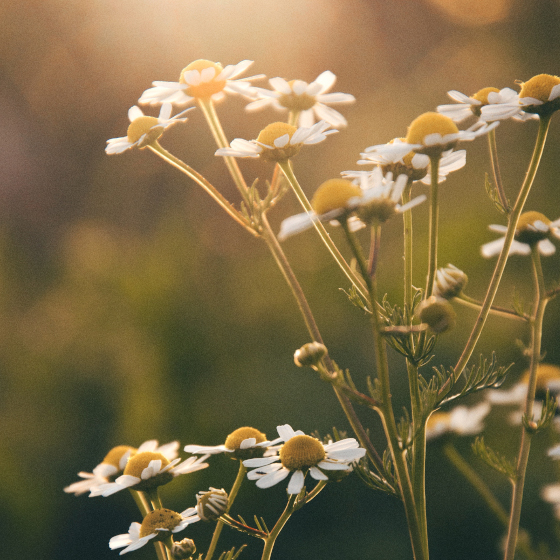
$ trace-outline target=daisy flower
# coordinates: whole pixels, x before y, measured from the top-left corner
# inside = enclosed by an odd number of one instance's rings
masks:
[[[184,451],[193,454],[202,454],[213,455],[223,453],[229,453],[233,459],[246,459],[255,456],[255,451],[262,455],[263,448],[268,442],[265,434],[254,428],[250,427],[241,427],[228,435],[224,444],[213,446],[209,446],[189,445],[185,446]]]
[[[95,467],[92,473],[84,472],[77,473],[83,480],[74,483],[64,488],[64,492],[79,495],[84,493],[93,491],[93,489],[103,484],[109,483],[114,476],[123,472],[128,461],[131,456],[139,452],[150,451],[161,453],[170,461],[177,457],[177,451],[180,443],[176,441],[160,446],[157,440],[150,440],[141,444],[139,448],[122,445],[112,448],[100,464]]]
[[[406,138],[404,142],[374,146],[369,149],[387,158],[402,158],[412,151],[430,156],[442,156],[444,152],[455,148],[459,141],[471,141],[477,137],[487,133],[498,125],[498,122],[489,124],[479,121],[466,130],[459,130],[451,118],[436,112],[427,112],[419,116],[409,125]]]
[[[540,74],[521,84],[521,89],[518,95],[486,106],[481,108],[481,119],[487,121],[496,121],[511,118],[519,118],[523,119],[525,114],[544,115],[549,115],[560,108],[560,77],[546,74]]]
[[[193,108],[188,109],[171,118],[172,106],[170,103],[163,103],[158,117],[146,116],[139,107],[135,106],[131,107],[128,112],[128,117],[131,123],[128,128],[127,132],[127,136],[107,140],[107,146],[105,150],[107,154],[121,153],[124,151],[133,147],[143,148],[152,143],[160,137],[165,129],[178,122],[186,122],[188,118],[180,116]]]
[[[172,535],[184,529],[189,525],[200,520],[197,514],[195,508],[190,508],[180,513],[164,508],[149,512],[141,523],[134,522],[130,525],[128,533],[115,536],[110,539],[109,546],[112,550],[119,548],[126,547],[119,553],[122,554],[139,549],[151,540],[159,541],[167,539]]]
[[[210,522],[215,521],[223,514],[227,512],[228,504],[228,493],[223,489],[218,489],[211,487],[208,491],[202,492],[202,491],[197,494],[197,503],[196,510],[199,518],[204,521]]]
[[[420,181],[425,184],[431,184],[431,176],[429,172],[430,156],[410,151],[404,155],[398,152],[385,152],[385,145],[367,147],[361,155],[362,159],[356,162],[360,165],[374,164],[381,166],[384,173],[392,172],[394,176],[405,174],[413,181]],[[441,183],[445,181],[449,173],[462,168],[466,163],[466,150],[449,150],[442,153],[438,169],[438,182]],[[387,144],[391,146],[406,143],[405,138],[395,138]],[[350,176],[351,172],[346,171],[343,176]]]
[[[547,485],[542,489],[541,496],[544,501],[551,503],[554,507],[554,513],[556,518],[560,520],[560,482],[555,484]]]
[[[481,117],[482,111],[486,106],[491,105],[518,104],[519,96],[515,91],[509,88],[500,89],[492,87],[488,87],[482,89],[470,97],[458,91],[454,90],[447,92],[448,96],[458,103],[454,104],[447,104],[438,106],[436,111],[449,117],[455,122],[460,122],[472,116]],[[534,118],[536,116],[526,113],[521,112],[513,117],[517,120],[526,120]],[[482,120],[494,120],[486,118]]]
[[[359,174],[360,187],[347,179],[332,179],[324,182],[316,191],[311,201],[313,212],[306,212],[289,217],[282,222],[278,239],[283,240],[290,236],[309,229],[317,221],[346,220],[352,212],[357,211],[361,221],[369,223],[375,221],[382,223],[394,215],[405,211],[421,203],[426,199],[425,194],[417,197],[404,205],[399,204],[402,194],[407,182],[407,175],[400,175],[394,182],[390,173],[385,176],[379,167],[370,172]],[[357,225],[352,227],[357,230]]]
[[[433,295],[439,297],[446,299],[451,299],[459,295],[463,290],[468,282],[468,278],[466,274],[452,264],[448,264],[448,265],[437,270],[434,282]]]
[[[347,125],[346,119],[337,111],[326,105],[333,104],[343,104],[355,102],[354,96],[344,93],[327,93],[332,87],[336,80],[336,75],[329,71],[325,71],[317,77],[311,84],[301,80],[288,81],[279,77],[273,78],[268,81],[274,90],[268,90],[261,88],[254,88],[255,93],[259,96],[257,100],[250,103],[245,107],[249,111],[253,111],[268,107],[272,107],[278,110],[287,110],[299,114],[298,125],[310,128],[318,120],[323,120],[336,128]]]
[[[113,482],[101,485],[95,488],[89,496],[101,495],[105,497],[109,496],[124,489],[129,488],[139,491],[144,491],[167,483],[177,476],[197,471],[210,466],[203,462],[209,455],[204,455],[198,459],[193,457],[181,462],[179,458],[170,461],[161,453],[149,451],[144,451],[131,457],[127,463],[122,475]]]
[[[519,219],[514,239],[510,248],[509,254],[529,255],[533,246],[536,244],[540,253],[545,256],[550,256],[557,250],[550,240],[551,235],[560,239],[560,218],[552,222],[541,213],[533,211],[529,211],[522,214]],[[500,254],[505,242],[505,237],[485,244],[481,247],[482,256],[486,258],[490,258]],[[492,231],[505,234],[507,231],[507,226],[493,224],[488,227]]]
[[[328,134],[339,132],[335,130],[328,130],[330,125],[324,121],[320,121],[310,128],[304,127],[297,128],[289,124],[281,122],[272,123],[263,129],[255,140],[234,139],[230,144],[230,148],[219,148],[214,155],[221,156],[261,158],[265,160],[280,162],[285,161],[297,154],[303,145],[315,144],[324,140]]]
[[[155,105],[167,102],[179,105],[193,104],[197,99],[218,101],[225,97],[225,92],[253,96],[250,80],[265,77],[261,75],[247,78],[234,79],[244,72],[254,62],[250,60],[244,60],[235,65],[229,65],[224,68],[221,64],[201,59],[191,63],[182,70],[178,82],[157,81],[153,82],[153,87],[145,91],[139,99],[139,103]]]
[[[472,435],[480,433],[484,428],[483,420],[487,416],[491,409],[490,403],[483,402],[474,407],[458,406],[454,408],[449,412],[439,411],[434,412],[429,418],[426,425],[426,438],[430,440],[445,433],[451,432],[460,435]]]
[[[289,425],[277,426],[279,437],[271,442],[273,445],[282,443],[278,456],[249,459],[243,462],[244,466],[254,469],[248,473],[249,480],[257,480],[256,485],[260,488],[267,488],[274,485],[290,476],[287,490],[289,494],[297,494],[303,489],[305,477],[308,472],[314,480],[325,481],[329,478],[323,471],[338,470],[348,471],[352,469],[352,465],[365,455],[365,449],[361,448],[355,439],[349,438],[325,445],[317,439],[307,435],[300,431],[294,431]]]

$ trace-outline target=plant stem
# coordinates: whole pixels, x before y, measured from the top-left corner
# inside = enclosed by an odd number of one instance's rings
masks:
[[[367,299],[367,293],[364,289],[363,283],[352,268],[347,263],[332,240],[321,222],[316,220],[314,226],[325,245],[341,269],[357,290],[362,297]],[[311,213],[313,212],[311,205],[296,178],[291,167],[289,160],[282,162],[278,162],[283,172],[295,193],[300,203],[306,212]]]
[[[227,508],[225,512],[227,514],[230,510],[243,481],[247,470],[244,466],[242,461],[239,461],[239,470],[231,490],[228,496],[228,501]],[[218,519],[210,545],[206,554],[205,560],[211,560],[216,548],[224,523],[221,519]]]
[[[261,559],[262,560],[270,560],[271,555],[276,539],[284,526],[293,512],[294,510],[294,506],[297,495],[291,494],[289,498],[286,508],[265,540],[265,545]]]
[[[269,224],[265,213],[262,213],[263,238],[272,254],[295,298],[309,333],[312,339],[323,344],[323,340],[303,291],[284,253]],[[367,433],[360,421],[349,399],[333,384],[334,391],[349,422],[361,445],[366,449],[368,456],[378,470],[382,467],[382,462]],[[323,359],[327,370],[332,374],[337,370],[327,354]]]
[[[439,210],[438,192],[439,188],[439,165],[441,154],[430,156],[430,168],[431,180],[429,210],[429,244],[428,267],[428,271],[426,289],[424,297],[427,299],[432,295],[437,266],[438,238]]]
[[[536,174],[543,151],[550,122],[551,115],[541,116],[539,123],[539,129],[530,164],[513,209],[509,215],[508,226],[504,241],[504,245],[496,264],[492,278],[480,311],[464,349],[454,369],[456,375],[460,375],[466,366],[472,354],[480,336],[499,286],[507,261],[510,248],[513,241],[519,218],[522,212]],[[440,393],[444,393],[447,389],[449,381],[440,388]]]
[[[488,140],[490,157],[496,189],[499,197],[500,203],[505,210],[510,211],[508,201],[504,191],[498,159],[496,138],[495,129],[492,129],[488,134]]]
[[[218,204],[226,213],[253,235],[258,236],[256,232],[250,225],[247,219],[235,209],[229,201],[210,183],[201,175],[189,166],[163,148],[156,140],[154,143],[149,145],[148,148],[160,157],[185,174],[205,190]]]
[[[545,292],[544,280],[538,248],[535,243],[532,247],[532,254],[535,284],[535,297],[534,314],[531,320],[531,341],[530,370],[525,409],[525,417],[528,422],[532,421],[537,379],[537,371],[541,353],[542,327],[545,309],[548,302]],[[515,480],[513,486],[512,500],[505,556],[505,560],[513,560],[515,554],[521,511],[525,478],[531,443],[532,435],[523,424]]]
[[[408,308],[411,315],[412,312],[413,297],[412,288],[413,246],[412,209],[408,209],[403,213],[404,235],[404,303]],[[402,202],[403,206],[411,200],[412,181],[409,180],[402,194]]]
[[[382,399],[378,412],[382,421],[393,461],[406,514],[414,557],[417,560],[428,560],[428,545],[423,538],[417,514],[414,496],[407,466],[404,459],[404,454],[400,444],[396,423],[393,410],[385,342],[381,334],[381,320],[378,313],[376,279],[368,275],[367,264],[361,249],[349,227],[347,221],[341,221],[341,225],[344,231],[368,288],[370,306],[372,310],[371,317],[376,359],[377,373],[380,384]]]
[[[151,504],[144,493],[129,489],[132,496],[139,509],[143,518],[152,510]],[[158,560],[168,560],[167,549],[164,544],[160,541],[153,542],[156,553]]]
[[[489,312],[494,315],[510,319],[518,320],[523,322],[528,321],[526,317],[519,315],[514,311],[509,309],[497,306],[491,306]],[[462,293],[455,297],[453,301],[455,301],[458,303],[470,308],[480,310],[482,303]]]

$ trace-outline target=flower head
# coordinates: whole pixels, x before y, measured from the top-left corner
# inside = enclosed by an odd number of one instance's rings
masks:
[[[456,314],[451,304],[444,298],[433,295],[422,301],[417,308],[415,313],[422,323],[427,324],[430,330],[437,334],[443,333],[455,327],[456,319]]]
[[[434,296],[446,299],[451,299],[459,295],[467,284],[468,278],[466,274],[452,264],[448,264],[447,266],[437,270],[433,291]]]
[[[139,107],[135,106],[131,107],[128,112],[128,116],[131,123],[128,128],[127,132],[127,136],[107,140],[106,153],[111,154],[120,153],[133,147],[144,148],[158,139],[168,127],[178,122],[187,122],[187,117],[181,117],[188,109],[171,118],[172,106],[169,102],[162,105],[158,117],[146,116]]]
[[[316,120],[323,120],[336,128],[347,125],[347,121],[339,112],[329,107],[330,104],[343,104],[355,101],[354,96],[344,93],[326,93],[332,88],[337,78],[331,71],[325,71],[317,77],[315,81],[308,83],[301,80],[288,81],[279,77],[268,80],[273,89],[269,90],[258,88],[253,89],[259,98],[245,106],[248,111],[258,110],[267,107],[272,107],[278,110],[288,110],[295,113],[299,113],[299,126],[311,127]]]
[[[483,421],[491,409],[490,405],[485,401],[473,407],[459,406],[453,408],[450,412],[438,411],[432,413],[427,422],[426,429],[426,439],[432,439],[445,433],[452,432],[461,435],[473,435],[481,432],[484,428]]]
[[[266,447],[268,443],[265,434],[254,428],[250,427],[242,427],[235,430],[227,436],[224,444],[213,446],[207,446],[189,445],[185,446],[184,450],[189,453],[196,454],[205,454],[212,455],[222,453],[229,453],[233,459],[245,459],[256,456],[255,454],[262,456],[264,450],[263,446]]]
[[[515,238],[512,242],[509,252],[511,254],[530,255],[532,247],[536,245],[540,253],[545,256],[551,256],[556,250],[555,245],[549,240],[553,236],[560,239],[560,219],[552,222],[545,216],[538,212],[531,211],[521,214],[515,234]],[[486,258],[490,258],[499,254],[504,246],[505,237],[489,242],[481,247],[482,256]],[[492,231],[505,234],[508,231],[506,226],[494,224],[488,227]]]
[[[528,114],[532,117],[537,117],[543,115],[549,115],[560,108],[560,77],[547,74],[540,74],[525,82],[521,82],[521,91],[514,96],[504,97],[500,100],[481,108],[481,118],[486,121],[494,121],[514,118],[525,120]]]
[[[358,443],[354,438],[349,438],[325,445],[317,439],[307,435],[300,431],[294,431],[289,425],[277,426],[279,438],[270,442],[275,445],[282,443],[278,456],[250,459],[243,462],[244,466],[254,469],[248,473],[249,480],[257,480],[256,485],[260,488],[267,488],[274,485],[290,476],[287,490],[289,494],[297,494],[302,490],[306,474],[309,473],[314,480],[325,481],[329,478],[323,471],[336,470],[350,471],[353,464],[365,455],[365,449],[359,447]]]
[[[303,127],[297,128],[284,122],[278,122],[270,124],[261,131],[256,140],[233,139],[229,148],[220,148],[214,154],[220,156],[243,157],[260,157],[265,160],[280,162],[286,161],[298,153],[303,145],[315,144],[324,140],[328,134],[336,133],[338,130],[328,130],[330,125],[324,121],[320,121],[309,128]]]
[[[488,106],[518,103],[519,95],[513,90],[509,88],[504,88],[500,90],[494,87],[486,87],[469,97],[462,93],[454,90],[447,92],[449,97],[456,101],[456,104],[451,104],[441,105],[436,108],[438,112],[449,117],[455,122],[460,122],[474,115],[479,119],[484,111],[486,117],[492,112],[493,107],[489,110],[484,108]],[[525,120],[533,118],[535,116],[521,112],[513,116],[517,120]],[[489,121],[495,119],[485,118],[483,120]]]
[[[227,512],[228,506],[228,493],[223,489],[218,489],[211,487],[207,492],[199,492],[197,495],[197,503],[196,510],[200,519],[204,521],[216,521],[222,514]]]
[[[200,520],[194,508],[190,508],[180,513],[164,508],[149,512],[141,523],[133,522],[130,526],[128,533],[115,536],[110,540],[109,545],[111,549],[126,547],[119,553],[122,554],[139,549],[151,540],[162,540],[184,529],[189,525]]]
[[[249,78],[235,79],[247,69],[254,61],[244,60],[235,65],[229,65],[224,68],[220,63],[200,59],[191,63],[182,70],[178,82],[157,81],[152,83],[155,86],[145,91],[140,98],[138,102],[154,105],[167,102],[179,105],[193,104],[197,99],[218,101],[224,97],[224,92],[253,96],[250,80],[259,78],[263,76],[254,76]]]
[[[126,488],[131,488],[138,491],[145,491],[168,483],[177,476],[197,471],[209,466],[204,461],[209,455],[205,455],[196,459],[192,457],[182,462],[179,458],[170,461],[160,452],[144,451],[131,457],[127,463],[122,476],[118,477],[114,482],[100,485],[91,492],[90,496],[100,495],[107,497]]]
[[[124,445],[120,445],[111,449],[104,458],[103,461],[94,468],[92,473],[82,472],[77,474],[83,479],[64,488],[65,492],[79,495],[88,492],[92,492],[101,485],[109,483],[117,474],[122,474],[130,457],[137,453],[147,451],[154,451],[160,453],[170,461],[177,457],[177,451],[180,443],[176,441],[160,446],[157,440],[150,440],[143,443],[137,448]]]

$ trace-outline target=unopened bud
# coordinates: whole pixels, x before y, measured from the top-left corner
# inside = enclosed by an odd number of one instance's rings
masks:
[[[294,362],[299,367],[316,367],[321,360],[327,353],[327,348],[321,343],[314,341],[315,342],[308,343],[304,345],[294,353]]]
[[[218,489],[211,487],[207,492],[199,492],[197,495],[197,505],[196,507],[197,513],[201,520],[209,522],[217,520],[222,514],[226,513],[228,505],[228,493],[223,489]]]
[[[196,551],[196,547],[194,541],[190,539],[186,538],[178,542],[174,542],[171,549],[171,556],[173,560],[186,560],[192,557],[192,556]]]
[[[433,293],[436,297],[440,297],[446,299],[451,299],[459,295],[467,284],[468,278],[466,274],[452,264],[448,264],[446,267],[438,269],[436,273],[436,278],[434,285]]]
[[[416,314],[421,322],[427,324],[432,332],[439,334],[447,331],[455,326],[456,316],[454,309],[447,300],[440,297],[433,296],[423,301],[418,307]]]

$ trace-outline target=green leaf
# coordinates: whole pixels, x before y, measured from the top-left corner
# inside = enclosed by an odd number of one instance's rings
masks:
[[[485,173],[485,189],[490,199],[494,205],[497,210],[501,213],[506,215],[509,213],[510,205],[509,200],[506,201],[508,208],[505,208],[502,204],[499,197],[498,192],[494,184],[490,181],[488,173]]]
[[[516,468],[508,459],[494,451],[485,444],[483,437],[477,437],[475,441],[472,445],[473,452],[489,466],[507,477],[513,482],[517,477]]]
[[[558,403],[555,397],[551,397],[550,392],[547,390],[540,417],[538,421],[534,421],[533,418],[528,419],[524,413],[522,419],[522,423],[527,431],[532,434],[536,434],[549,426],[555,415],[557,409]]]

